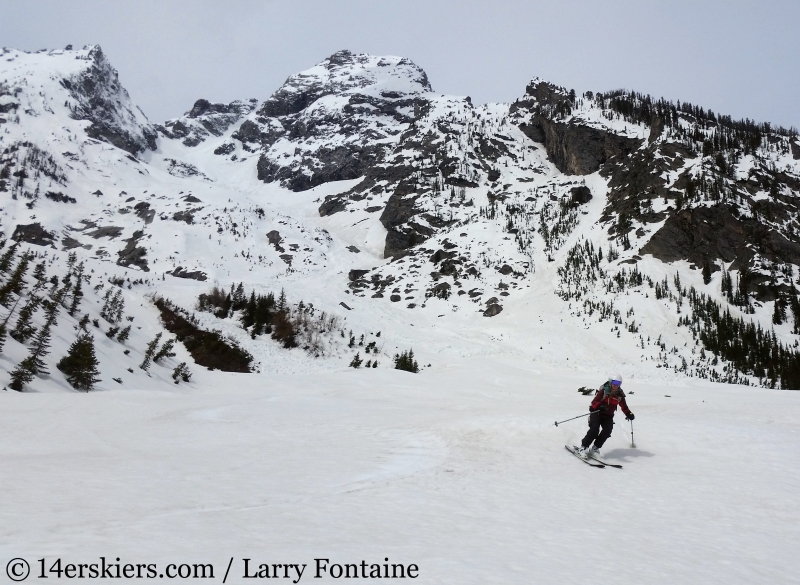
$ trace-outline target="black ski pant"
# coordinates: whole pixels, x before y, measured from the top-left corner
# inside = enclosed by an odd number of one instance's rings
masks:
[[[600,412],[592,412],[589,417],[589,430],[582,441],[582,447],[586,450],[593,442],[596,448],[599,450],[612,433],[614,423],[612,415],[601,414]]]

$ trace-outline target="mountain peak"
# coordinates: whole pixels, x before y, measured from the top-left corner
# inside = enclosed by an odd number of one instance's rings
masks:
[[[90,137],[106,141],[133,154],[146,149],[155,149],[156,134],[146,117],[133,103],[119,80],[117,72],[106,57],[99,45],[88,45],[79,50],[61,49],[26,52],[9,49],[2,49],[3,59],[0,63],[0,79],[4,79],[8,103],[4,107],[13,109],[17,116],[36,118],[46,113],[51,115],[66,114],[70,119],[91,122],[84,130]],[[14,118],[14,123],[27,125],[29,120]],[[43,132],[49,133],[48,127],[42,125]]]
[[[301,111],[323,96],[334,94],[342,95],[355,94],[390,98],[423,93],[432,91],[426,73],[409,59],[395,56],[376,56],[365,54],[357,54],[347,50],[340,50],[311,68],[291,76],[286,81],[261,107],[260,115],[277,116],[295,114]]]

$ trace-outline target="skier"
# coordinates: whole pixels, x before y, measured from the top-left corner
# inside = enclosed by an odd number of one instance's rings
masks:
[[[599,388],[590,405],[589,430],[583,439],[581,447],[577,449],[577,454],[583,458],[593,457],[599,457],[599,450],[612,433],[613,427],[613,417],[618,404],[628,420],[634,420],[634,415],[629,409],[626,402],[624,393],[621,388],[622,376],[618,374],[614,374]]]

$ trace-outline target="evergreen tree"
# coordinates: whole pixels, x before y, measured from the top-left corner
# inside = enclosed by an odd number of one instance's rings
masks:
[[[243,312],[242,319],[241,317],[242,326],[246,329],[254,324],[255,320],[255,316],[257,308],[257,303],[254,291],[251,294]]]
[[[76,252],[72,251],[68,255],[67,269],[68,273],[72,273],[75,266],[75,264],[77,260],[77,256]]]
[[[774,305],[774,309],[772,319],[773,324],[779,325],[786,321],[787,317],[786,310],[786,301],[781,296],[775,300]]]
[[[53,297],[56,295],[58,288],[59,281],[56,275],[52,275],[49,281],[50,285],[51,283],[51,288],[49,292],[48,291],[48,296]]]
[[[12,294],[20,295],[26,286],[24,278],[28,268],[29,260],[27,255],[23,255],[15,268],[8,281],[0,287],[0,304],[7,307]]]
[[[776,299],[774,303],[774,309],[772,317],[772,323],[778,325],[779,325],[783,322],[781,318],[781,314],[779,304],[779,299]]]
[[[79,331],[80,330],[86,331],[90,320],[88,313],[81,318],[78,324]]]
[[[122,343],[122,342],[126,341],[129,337],[131,329],[131,325],[128,325],[128,326],[121,330],[117,336],[117,341]]]
[[[709,284],[711,280],[711,269],[708,260],[706,259],[703,266],[702,271],[702,275],[704,284]]]
[[[360,357],[359,353],[357,351],[357,353],[352,360],[349,365],[349,367],[352,367],[358,369],[361,365],[363,360]]]
[[[156,352],[162,334],[160,331],[153,340],[148,344],[144,357],[143,361],[139,366],[141,370],[148,371],[151,364],[152,359]]]
[[[797,335],[800,334],[800,302],[797,297],[794,293],[790,298],[790,307],[792,312],[794,325],[793,326],[793,334]]]
[[[172,350],[175,343],[175,339],[168,339],[162,346],[154,355],[152,359],[156,363],[160,362],[163,358],[174,357],[176,354]]]
[[[90,391],[99,380],[97,366],[99,362],[96,357],[92,336],[88,333],[81,333],[69,349],[68,354],[59,361],[57,368],[64,373],[69,383],[78,390]]]
[[[11,372],[10,376],[11,380],[8,386],[15,391],[22,392],[25,386],[32,381],[35,376],[33,372],[33,356],[29,355]]]
[[[84,265],[82,263],[78,266],[77,273],[77,279],[72,291],[72,301],[68,310],[69,316],[74,316],[78,309],[80,303],[83,296],[82,287]]]
[[[39,282],[43,282],[46,281],[45,262],[41,262],[34,267],[33,277]]]
[[[234,288],[232,285],[232,304],[231,311],[238,311],[244,308],[245,304],[245,295],[243,285],[241,282]]]
[[[185,382],[189,382],[192,375],[187,366],[185,362],[181,362],[179,365],[174,368],[172,375],[175,384],[178,384],[180,379]]]
[[[112,297],[110,289],[104,297],[105,302],[100,314],[103,319],[110,323],[115,324],[122,318],[122,314],[124,310],[124,301],[121,290],[118,289]]]
[[[34,339],[31,349],[31,353],[34,375],[50,373],[43,359],[49,352],[51,335],[51,328],[52,322],[48,320],[37,333]]]
[[[47,321],[38,333],[29,354],[11,373],[11,382],[8,386],[17,391],[22,391],[27,384],[31,382],[36,375],[49,373],[43,359],[49,352],[51,332],[51,321]]]
[[[414,373],[418,373],[419,369],[418,364],[414,358],[413,349],[410,349],[400,354],[396,354],[394,358],[395,369],[405,370]]]
[[[6,274],[9,270],[13,261],[18,248],[18,244],[16,243],[13,245],[0,256],[0,273]]]
[[[83,296],[80,278],[76,283],[73,290],[73,294],[72,301],[68,310],[68,314],[73,317],[77,311],[79,307],[80,302]]]
[[[4,323],[0,323],[0,353],[2,353],[2,351],[7,335],[7,325]]]
[[[14,329],[10,331],[10,335],[16,340],[21,343],[25,343],[36,332],[36,328],[32,323],[32,317],[35,312],[41,303],[42,298],[35,296],[31,296],[26,304],[21,309]]]

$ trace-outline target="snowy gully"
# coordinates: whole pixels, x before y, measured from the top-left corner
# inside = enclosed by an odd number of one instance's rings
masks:
[[[381,579],[404,578],[416,579],[419,575],[419,567],[415,564],[405,564],[389,563],[389,559],[385,558],[383,564],[377,563],[369,564],[363,560],[359,563],[331,563],[329,558],[314,558],[314,564],[315,568],[313,578],[318,579],[329,577],[336,579],[343,578]],[[292,563],[288,564],[280,563],[271,564],[254,562],[248,558],[243,558],[244,570],[242,578],[253,579],[279,578],[286,579],[292,579],[292,583],[298,583],[303,577],[307,564]]]

